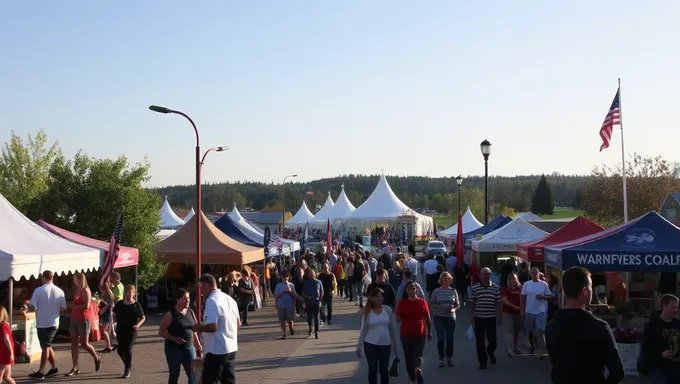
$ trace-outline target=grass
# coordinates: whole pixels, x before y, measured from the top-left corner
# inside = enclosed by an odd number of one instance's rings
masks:
[[[542,220],[543,219],[561,219],[572,218],[580,216],[584,214],[584,210],[571,209],[567,209],[565,210],[555,210],[552,215],[541,215]]]

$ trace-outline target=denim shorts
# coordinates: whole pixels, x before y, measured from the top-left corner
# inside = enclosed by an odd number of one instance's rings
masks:
[[[547,320],[547,313],[543,312],[544,313],[537,314],[525,313],[525,317],[524,322],[526,332],[532,332],[536,330],[544,331],[546,326]]]
[[[90,320],[78,321],[73,321],[73,319],[70,323],[69,328],[70,333],[73,333],[89,335],[91,331],[91,329]]]

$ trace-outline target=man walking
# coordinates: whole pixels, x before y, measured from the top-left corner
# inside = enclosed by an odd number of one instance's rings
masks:
[[[520,314],[524,321],[526,331],[532,346],[531,354],[536,353],[539,359],[543,359],[545,339],[544,338],[544,333],[547,321],[547,308],[548,300],[552,300],[552,293],[547,283],[539,279],[539,272],[538,268],[531,268],[530,272],[531,280],[527,281],[522,287],[520,299]]]
[[[474,328],[475,332],[476,347],[480,369],[487,369],[487,360],[495,365],[497,361],[495,354],[497,346],[497,331],[496,324],[501,325],[501,296],[499,287],[490,280],[491,274],[491,270],[485,267],[481,270],[479,282],[473,285],[469,299],[470,305],[470,321]],[[488,342],[488,347],[485,343],[485,337]]]
[[[56,365],[54,352],[52,348],[52,343],[59,326],[60,312],[67,308],[64,292],[60,288],[53,284],[53,273],[50,271],[44,271],[41,276],[42,285],[38,288],[34,290],[31,300],[26,303],[28,310],[36,312],[36,326],[39,343],[42,350],[39,370],[28,376],[35,379],[42,379],[56,375],[58,372]],[[49,361],[51,368],[45,373],[46,366]]]
[[[203,351],[205,355],[202,380],[202,384],[235,384],[235,357],[238,349],[237,334],[241,324],[239,314],[238,306],[235,300],[217,288],[216,280],[212,275],[206,274],[199,279],[200,293],[206,297],[202,324],[194,324],[193,331],[203,333]]]
[[[623,364],[610,326],[603,320],[596,318],[591,312],[586,309],[592,298],[592,282],[589,271],[581,267],[572,267],[563,273],[562,282],[563,291],[566,298],[566,307],[557,312],[556,318],[547,325],[545,334],[546,338],[546,344],[552,365],[551,379],[553,384],[616,384],[621,382],[624,377]],[[605,367],[609,374],[605,377]]]

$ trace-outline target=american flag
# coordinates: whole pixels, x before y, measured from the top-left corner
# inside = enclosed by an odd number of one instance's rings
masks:
[[[114,269],[114,266],[119,254],[120,250],[120,240],[122,233],[124,218],[123,213],[121,213],[118,218],[114,232],[110,240],[110,244],[109,248],[105,257],[105,261],[100,281],[100,286],[104,286],[106,282],[108,282],[110,276]]]
[[[600,148],[600,151],[609,147],[611,139],[614,125],[621,125],[620,112],[620,88],[616,94],[609,110],[605,118],[600,130],[599,134],[603,141]]]

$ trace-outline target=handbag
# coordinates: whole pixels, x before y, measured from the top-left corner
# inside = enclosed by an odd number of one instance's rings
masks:
[[[390,378],[391,377],[398,377],[399,375],[399,362],[400,362],[399,358],[395,357],[392,362],[388,373]]]

